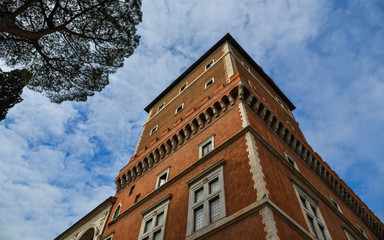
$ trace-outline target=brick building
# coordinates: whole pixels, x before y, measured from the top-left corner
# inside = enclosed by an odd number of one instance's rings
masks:
[[[113,205],[101,233],[82,237],[88,229],[79,230],[73,239],[89,240],[94,239],[116,240],[185,239],[356,239],[384,239],[384,225],[308,144],[291,112],[295,107],[285,95],[233,38],[228,33],[201,57],[145,108],[148,113],[148,118],[145,124],[134,155],[126,166],[121,169],[116,179],[116,194],[113,199]]]

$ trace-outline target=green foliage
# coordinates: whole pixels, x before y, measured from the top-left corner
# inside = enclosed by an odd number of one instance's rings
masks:
[[[96,91],[101,91],[108,83],[108,76],[122,66],[125,58],[130,56],[139,43],[139,37],[136,33],[136,27],[142,20],[141,0],[7,0],[3,0],[0,4],[0,57],[10,67],[23,67],[33,74],[26,87],[39,92],[43,92],[54,102],[59,103],[67,100],[84,101]]]
[[[6,118],[9,109],[13,107],[16,104],[22,101],[21,95],[25,86],[31,78],[33,76],[27,70],[23,69],[24,70],[12,70],[14,71],[4,73],[0,71],[0,121]]]

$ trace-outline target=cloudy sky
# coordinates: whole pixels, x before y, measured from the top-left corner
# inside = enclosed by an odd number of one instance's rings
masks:
[[[139,28],[141,42],[134,55],[125,61],[125,66],[111,77],[110,85],[84,103],[65,102],[60,105],[50,103],[48,99],[40,94],[25,89],[23,95],[24,100],[9,112],[8,119],[0,123],[0,238],[13,240],[26,239],[37,240],[54,238],[115,192],[114,179],[133,154],[146,116],[144,107],[216,42],[228,32],[235,38],[258,64],[269,74],[297,108],[294,114],[310,144],[380,218],[384,220],[384,31],[384,3],[380,0],[342,0],[338,1],[320,0],[251,0],[191,1],[143,0],[143,21]]]

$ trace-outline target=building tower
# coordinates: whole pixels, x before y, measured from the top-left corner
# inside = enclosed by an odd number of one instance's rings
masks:
[[[384,239],[384,225],[308,144],[291,112],[295,107],[278,87],[228,33],[190,67],[146,107],[148,118],[145,124],[134,155],[126,166],[121,169],[116,179],[116,194],[107,206],[110,211],[103,228],[92,236],[86,238],[82,236],[88,230],[81,221],[62,234],[56,239],[70,239],[77,230],[76,240],[101,239],[105,240],[210,239],[335,239]]]

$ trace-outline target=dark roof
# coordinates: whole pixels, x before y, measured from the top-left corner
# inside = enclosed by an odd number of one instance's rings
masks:
[[[269,85],[282,99],[289,107],[291,111],[295,109],[295,107],[293,104],[278,87],[274,82],[263,70],[247,53],[236,41],[228,32],[223,38],[222,38],[212,47],[195,62],[186,70],[174,81],[144,109],[149,114],[149,110],[162,98],[169,92],[190,73],[210,55],[215,51],[223,44],[227,41],[231,44],[260,75]]]

